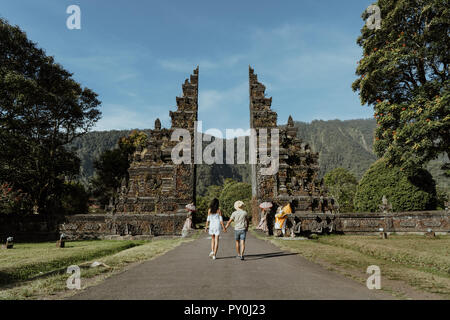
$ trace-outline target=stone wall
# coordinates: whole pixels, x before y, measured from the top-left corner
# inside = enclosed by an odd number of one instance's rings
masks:
[[[91,215],[78,215],[67,217],[65,222],[60,225],[60,232],[64,233],[68,240],[108,239],[122,238],[140,236],[148,237],[157,236],[181,235],[182,228],[186,219],[186,214],[137,214]]]
[[[37,215],[20,216],[8,215],[0,215],[0,242],[4,243],[7,237],[11,236],[14,238],[14,242],[30,242],[51,241],[59,239],[59,224],[63,221],[64,217],[53,217]]]
[[[36,215],[27,216],[21,218],[6,216],[0,216],[0,241],[4,243],[8,236],[13,236],[15,242],[47,241],[56,241],[59,237],[60,233],[64,233],[68,240],[109,239],[119,239],[133,237],[145,237],[181,235],[181,231],[186,218],[185,214],[90,214],[62,217],[48,217]],[[323,233],[327,232],[349,234],[377,233],[381,227],[385,232],[408,233],[425,233],[430,229],[436,233],[450,233],[450,213],[443,211],[421,211],[423,212],[379,213],[359,213],[329,214],[297,213],[291,216],[287,227],[295,233]]]
[[[62,216],[55,217],[36,215],[32,215],[19,218],[10,216],[0,216],[0,242],[4,243],[7,237],[12,236],[15,242],[31,242],[56,241],[63,232],[68,240],[118,239],[133,237],[144,237],[181,235],[182,228],[186,219],[186,214],[117,214],[113,215],[107,214],[84,214],[86,215]]]
[[[290,219],[288,227],[296,233],[303,233],[307,232],[320,233],[327,232],[349,234],[359,234],[379,232],[381,227],[384,232],[407,233],[423,233],[430,230],[437,233],[450,233],[450,214],[445,211],[422,211],[418,212],[380,213],[353,213],[331,214],[316,214],[308,213],[294,214]]]
[[[418,212],[413,212],[391,213],[386,214],[378,213],[354,214],[339,214],[336,225],[336,231],[339,232],[349,233],[372,232],[378,232],[380,228],[383,228],[385,232],[395,232],[399,233],[404,232],[426,232],[430,229],[435,232],[443,232],[450,233],[450,213],[443,211],[422,211]]]

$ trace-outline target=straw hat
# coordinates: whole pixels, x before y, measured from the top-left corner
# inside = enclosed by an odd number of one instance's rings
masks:
[[[239,200],[234,203],[234,207],[236,210],[240,210],[243,205],[244,207],[244,202],[243,202],[240,200]]]

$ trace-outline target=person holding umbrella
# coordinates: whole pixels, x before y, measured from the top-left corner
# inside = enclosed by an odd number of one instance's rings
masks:
[[[272,207],[273,206],[271,202],[264,202],[259,205],[262,211],[261,214],[261,218],[259,223],[256,229],[261,230],[264,232],[268,232],[267,217],[268,212],[269,212]]]
[[[189,231],[193,229],[193,214],[196,210],[195,204],[191,203],[185,206],[185,207],[188,212],[189,212],[184,224],[182,231],[182,236],[185,237],[189,234]]]

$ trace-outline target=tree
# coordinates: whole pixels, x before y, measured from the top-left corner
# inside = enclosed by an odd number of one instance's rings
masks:
[[[221,193],[219,198],[220,202],[220,206],[225,217],[230,217],[233,211],[235,211],[234,206],[235,201],[240,200],[246,204],[247,208],[249,203],[250,203],[252,195],[251,185],[246,183],[241,182],[237,182],[231,179],[226,179]],[[249,207],[246,211],[250,212]]]
[[[80,162],[75,153],[65,148],[68,143],[89,131],[100,117],[100,102],[97,98],[97,94],[88,88],[84,88],[72,78],[72,74],[55,62],[53,57],[48,56],[17,27],[10,26],[5,20],[0,19],[0,181],[11,183],[16,190],[21,189],[31,197],[34,205],[40,213],[50,214],[60,212],[64,181],[73,179],[79,172]]]
[[[370,29],[365,25],[357,42],[363,49],[363,55],[356,70],[359,77],[352,85],[353,90],[359,92],[361,104],[373,105],[377,122],[374,149],[378,156],[386,158],[391,165],[399,165],[408,169],[418,165],[422,166],[442,153],[449,155],[450,145],[450,82],[449,77],[450,55],[450,42],[448,38],[450,31],[450,4],[448,0],[379,0],[377,4],[381,10],[382,23],[380,29]],[[368,13],[363,13],[363,19],[368,18]]]
[[[358,182],[355,176],[347,170],[343,168],[337,168],[327,173],[324,177],[324,181],[329,193],[337,202],[339,206],[340,212],[353,212],[354,210],[353,202]]]
[[[0,186],[0,214],[15,214],[17,215],[30,213],[32,210],[32,204],[28,195],[22,192],[22,190],[13,190],[12,186],[7,183],[2,183]]]
[[[61,199],[62,205],[63,213],[67,215],[82,214],[88,213],[88,208],[89,194],[81,183],[77,182],[69,182],[64,184],[64,192]]]
[[[222,186],[215,185],[211,185],[206,188],[205,196],[197,196],[196,199],[196,208],[197,210],[195,216],[194,214],[195,219],[194,223],[202,222],[206,221],[207,216],[210,203],[215,198],[219,199],[223,188]]]
[[[147,143],[147,135],[143,132],[135,130],[127,137],[121,137],[118,142],[118,147],[112,150],[107,150],[100,155],[99,158],[94,161],[95,175],[92,181],[93,193],[102,205],[106,205],[111,197],[115,197],[117,188],[121,185],[122,180],[128,178],[128,170],[130,165],[129,158],[136,150],[137,147],[145,147]]]
[[[371,166],[364,175],[358,185],[354,203],[357,211],[364,212],[380,212],[379,206],[382,202],[383,194],[387,197],[388,201],[392,204],[393,211],[409,211],[432,210],[436,209],[437,201],[436,188],[434,180],[429,172],[421,168],[417,168],[411,172],[395,166],[389,166],[386,159],[380,159]]]

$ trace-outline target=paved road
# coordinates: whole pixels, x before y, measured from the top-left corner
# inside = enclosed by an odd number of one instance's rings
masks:
[[[168,253],[153,260],[142,263],[129,270],[109,278],[97,286],[90,287],[70,299],[182,299],[216,299],[220,300],[281,299],[391,299],[391,296],[381,292],[375,292],[352,280],[327,270],[293,253],[283,252],[277,247],[267,242],[248,235],[245,262],[237,259],[234,247],[233,230],[229,229],[228,233],[222,235],[217,259],[213,260],[208,257],[210,250],[210,241],[205,234],[197,240],[183,244]]]

